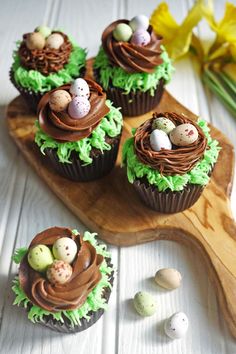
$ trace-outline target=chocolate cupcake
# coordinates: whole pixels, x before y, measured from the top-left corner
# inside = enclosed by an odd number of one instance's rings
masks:
[[[122,127],[122,116],[119,110],[113,106],[111,101],[106,99],[106,95],[100,86],[93,81],[88,79],[85,80],[80,78],[75,80],[72,84],[62,86],[44,95],[39,104],[38,109],[38,119],[36,123],[37,128],[35,140],[46,160],[62,176],[75,181],[79,181],[83,182],[90,181],[103,177],[111,171],[114,166],[117,157]]]
[[[31,322],[41,324],[59,332],[68,333],[73,333],[83,331],[95,323],[102,315],[107,306],[113,282],[114,272],[110,256],[104,244],[98,244],[94,234],[87,231],[81,236],[78,231],[60,227],[52,227],[36,235],[30,244],[28,248],[17,249],[12,259],[19,265],[19,274],[14,280],[13,290],[16,296],[14,304],[25,308],[28,314],[28,318]]]
[[[162,44],[162,37],[156,35],[150,25],[147,17],[143,15],[135,16],[132,20],[119,20],[112,23],[105,29],[102,35],[102,45],[96,58],[94,64],[94,74],[96,79],[106,91],[108,97],[113,101],[115,105],[121,107],[123,114],[127,116],[135,116],[143,114],[154,108],[160,101],[163,91],[164,85],[170,80],[173,69],[171,62],[165,49]]]
[[[84,76],[86,64],[86,51],[80,47],[65,34],[60,31],[53,31],[49,28],[45,26],[40,26],[35,29],[35,32],[24,34],[22,41],[17,42],[17,48],[14,52],[13,57],[14,61],[10,71],[10,78],[13,84],[25,100],[29,107],[35,112],[37,111],[37,106],[43,94],[57,87],[70,82],[75,78]]]
[[[127,169],[127,174],[129,182],[133,184],[135,189],[143,202],[149,207],[161,213],[174,213],[182,211],[190,207],[197,201],[206,185],[209,181],[210,175],[217,160],[220,148],[217,141],[211,138],[206,121],[200,120],[196,123],[185,116],[172,112],[166,112],[164,113],[154,113],[152,118],[146,121],[134,132],[134,136],[126,141],[123,147],[123,164]]]

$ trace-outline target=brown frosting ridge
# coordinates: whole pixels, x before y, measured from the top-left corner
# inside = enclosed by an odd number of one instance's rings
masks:
[[[20,59],[21,65],[27,69],[37,70],[44,75],[49,75],[50,73],[57,72],[64,68],[65,64],[67,64],[72,50],[72,45],[68,38],[68,36],[63,33],[59,31],[54,31],[51,33],[58,33],[62,35],[64,39],[64,43],[60,47],[59,49],[53,49],[46,47],[42,49],[37,49],[31,50],[27,48],[26,44],[26,40],[27,34],[23,34],[23,40],[19,48],[18,52]]]
[[[189,119],[183,114],[182,115],[172,112],[165,112],[163,113],[154,113],[152,118],[144,122],[136,131],[134,138],[135,151],[138,158],[141,162],[152,167],[152,168],[157,170],[162,174],[169,175],[173,175],[177,174],[182,175],[190,171],[202,157],[207,147],[207,140],[201,128],[193,121]],[[158,152],[152,150],[150,143],[150,135],[152,131],[152,126],[154,119],[159,117],[165,117],[171,120],[176,126],[185,123],[190,123],[195,126],[198,132],[198,139],[190,145],[183,147],[175,147],[175,149],[169,150],[162,150]]]
[[[112,64],[120,67],[129,73],[140,72],[152,73],[157,65],[160,65],[163,61],[160,55],[162,52],[160,46],[162,42],[162,37],[156,35],[153,30],[151,25],[148,30],[151,36],[151,40],[149,44],[145,46],[140,46],[132,44],[128,42],[116,41],[113,37],[112,33],[116,26],[120,23],[124,23],[129,24],[128,20],[122,19],[124,20],[119,20],[112,23],[105,29],[102,35],[102,44],[103,48]]]
[[[101,279],[100,266],[103,260],[103,256],[97,254],[95,248],[88,242],[83,240],[81,236],[75,236],[69,228],[52,227],[36,235],[28,248],[39,244],[43,244],[50,247],[59,237],[70,237],[77,243],[78,249],[78,253],[76,258],[72,264],[73,272],[69,282],[62,285],[53,285],[40,273],[32,269],[27,261],[27,253],[20,264],[19,273],[19,279],[20,285],[23,290],[32,303],[47,311],[54,312],[62,310],[72,310],[81,307],[86,300],[88,295]]]
[[[42,130],[54,139],[60,141],[69,142],[77,141],[88,137],[91,133],[98,125],[104,116],[109,113],[109,109],[106,105],[106,95],[98,84],[92,80],[86,79],[90,89],[90,97],[89,99],[91,106],[89,113],[84,117],[80,119],[72,119],[67,112],[55,112],[51,110],[48,102],[51,92],[58,90],[65,90],[69,92],[70,84],[64,85],[45,94],[40,101],[38,107],[38,111],[39,123]]]

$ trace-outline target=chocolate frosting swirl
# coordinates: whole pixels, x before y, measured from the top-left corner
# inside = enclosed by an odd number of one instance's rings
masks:
[[[72,119],[66,111],[59,112],[52,111],[49,105],[49,97],[52,92],[58,90],[65,90],[69,92],[70,85],[64,85],[56,89],[45,94],[40,101],[38,107],[38,111],[39,123],[42,130],[51,137],[61,142],[71,142],[80,140],[88,137],[97,126],[105,115],[109,113],[109,109],[106,105],[106,95],[100,86],[92,80],[86,79],[90,89],[90,97],[89,99],[91,106],[89,113],[84,117],[79,119]]]
[[[69,59],[72,49],[72,45],[68,38],[68,36],[61,32],[57,31],[53,31],[52,33],[58,33],[62,35],[64,39],[64,43],[61,45],[59,49],[53,49],[45,46],[43,49],[38,49],[30,50],[26,45],[26,39],[28,34],[23,34],[23,40],[19,48],[18,52],[20,59],[21,65],[27,69],[37,70],[41,73],[46,76],[53,72],[57,72],[63,68],[68,63]]]
[[[124,20],[119,20],[112,23],[105,29],[102,35],[102,46],[108,57],[110,62],[114,65],[120,67],[126,71],[130,73],[141,72],[152,73],[155,67],[161,64],[163,61],[160,55],[162,51],[160,47],[162,41],[162,37],[156,35],[153,30],[151,25],[148,30],[151,36],[151,40],[149,44],[145,46],[139,46],[128,42],[116,41],[113,37],[112,33],[116,26],[120,23],[130,24],[128,20],[122,19]]]
[[[64,237],[70,237],[77,243],[78,249],[78,253],[76,258],[72,264],[73,272],[68,283],[61,285],[53,285],[40,273],[32,269],[27,261],[27,253],[20,264],[19,273],[19,279],[20,285],[31,302],[43,309],[52,312],[57,312],[63,310],[72,310],[81,307],[86,300],[88,295],[101,279],[100,266],[103,260],[103,256],[97,254],[95,249],[88,241],[83,241],[82,237],[74,235],[69,228],[52,227],[36,235],[29,247],[32,247],[39,244],[43,244],[52,247],[53,243],[59,238]]]
[[[190,171],[202,157],[207,147],[207,140],[201,128],[193,121],[182,115],[172,112],[166,112],[164,113],[154,113],[153,118],[146,121],[137,129],[134,138],[135,151],[138,158],[141,162],[157,170],[162,174],[169,175],[173,175],[177,174],[182,175]],[[154,119],[159,117],[165,117],[171,120],[176,126],[185,123],[190,123],[195,126],[198,132],[198,139],[193,143],[184,147],[175,147],[171,150],[166,149],[162,149],[158,152],[152,150],[150,143],[150,135],[152,131],[152,126]]]

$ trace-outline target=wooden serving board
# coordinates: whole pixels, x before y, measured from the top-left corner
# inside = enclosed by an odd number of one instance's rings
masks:
[[[50,188],[83,223],[90,229],[97,232],[102,239],[114,245],[127,246],[162,239],[173,240],[194,248],[197,256],[201,256],[205,260],[209,275],[215,285],[219,302],[232,334],[236,337],[236,225],[231,214],[229,197],[231,192],[234,168],[234,153],[232,143],[218,130],[211,125],[212,136],[218,140],[222,148],[219,159],[216,165],[210,182],[197,203],[191,208],[181,213],[169,215],[160,214],[145,207],[138,198],[132,185],[128,183],[125,169],[120,168],[121,156],[121,148],[116,166],[109,175],[95,182],[82,183],[72,182],[59,176],[47,165],[43,161],[42,156],[34,142],[34,124],[35,118],[24,103],[20,96],[9,104],[6,115],[10,134],[17,145],[27,160]],[[196,121],[197,117],[173,98],[166,90],[156,111],[174,111],[185,114]],[[121,145],[130,135],[131,129],[137,126],[152,115],[152,111],[144,115],[134,118],[125,118]],[[91,59],[88,63],[88,75],[91,74]]]

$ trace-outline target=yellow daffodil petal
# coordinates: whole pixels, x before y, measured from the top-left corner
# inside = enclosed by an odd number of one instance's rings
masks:
[[[224,72],[231,78],[231,79],[235,81],[236,84],[236,63],[229,63],[225,65],[224,64],[223,71]]]

